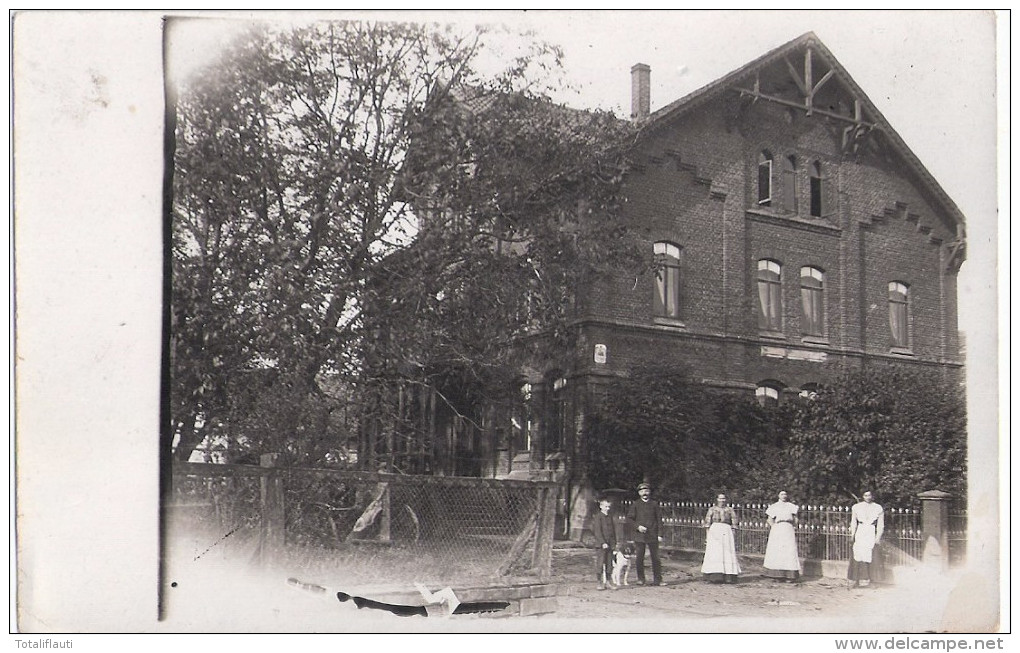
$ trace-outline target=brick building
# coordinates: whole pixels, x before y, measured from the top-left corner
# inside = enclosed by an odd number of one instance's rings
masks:
[[[796,396],[850,368],[885,364],[935,367],[963,378],[957,322],[957,274],[965,255],[964,216],[819,38],[809,33],[768,53],[723,78],[650,113],[651,70],[641,63],[632,68],[632,116],[642,134],[630,157],[622,218],[660,265],[656,274],[620,274],[575,291],[577,348],[556,362],[535,361],[524,371],[512,411],[479,409],[481,430],[423,409],[420,422],[430,422],[436,444],[429,472],[558,479],[564,482],[562,534],[579,535],[591,499],[577,461],[584,457],[585,418],[604,384],[646,359],[686,366],[704,384],[768,402]],[[443,452],[456,450],[474,463],[442,463]]]
[[[641,63],[632,68],[632,119],[641,122],[642,137],[632,156],[634,166],[627,179],[624,218],[661,265],[658,275],[620,276],[581,291],[578,357],[569,370],[549,370],[530,381],[527,392],[542,418],[540,431],[527,438],[531,455],[517,456],[517,466],[555,468],[569,479],[573,460],[583,452],[584,416],[600,384],[647,358],[684,365],[706,384],[774,402],[804,392],[846,369],[882,364],[937,367],[962,378],[957,325],[957,273],[965,255],[964,216],[841,65],[813,34],[806,34],[691,94],[650,114],[650,69]]]
[[[956,289],[957,272],[964,257],[964,219],[961,212],[816,36],[809,34],[779,48],[723,78],[648,115],[649,69],[639,63],[633,70],[634,120],[644,121],[644,137],[633,157],[637,165],[628,179],[625,220],[645,231],[647,246],[661,260],[663,273],[655,278],[623,278],[589,291],[580,326],[593,353],[595,344],[605,345],[606,361],[598,364],[592,354],[574,374],[599,375],[624,371],[632,357],[651,348],[660,357],[685,361],[710,385],[754,391],[764,386],[787,394],[829,377],[834,370],[878,360],[959,370]]]

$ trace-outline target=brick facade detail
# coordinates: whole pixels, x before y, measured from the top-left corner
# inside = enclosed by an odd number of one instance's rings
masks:
[[[808,383],[827,382],[844,369],[861,367],[876,359],[904,365],[937,365],[956,375],[960,369],[956,315],[956,270],[947,264],[947,248],[957,235],[952,219],[930,203],[896,164],[873,157],[848,157],[841,151],[840,134],[823,118],[793,116],[782,105],[763,105],[745,114],[738,125],[726,125],[726,96],[679,122],[662,128],[633,156],[638,163],[627,179],[624,219],[652,253],[652,243],[663,240],[681,247],[680,317],[673,321],[653,316],[654,274],[620,275],[588,290],[579,321],[585,354],[574,375],[610,376],[624,374],[639,361],[652,359],[684,365],[710,385],[751,390],[761,381],[777,382],[792,391]],[[757,157],[762,150],[797,160],[797,212],[786,211],[779,196],[768,207],[757,204]],[[763,258],[781,264],[781,330],[765,333],[757,324],[757,262]],[[806,335],[802,331],[800,272],[805,265],[824,271],[822,334]],[[891,346],[888,285],[893,280],[909,285],[909,348]],[[834,197],[832,213],[824,218],[810,216],[809,162],[820,161]],[[606,344],[607,363],[598,365],[588,351],[596,344]],[[786,190],[774,181],[775,192]]]

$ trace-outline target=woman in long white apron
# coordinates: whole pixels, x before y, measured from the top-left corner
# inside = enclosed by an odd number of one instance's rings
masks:
[[[705,515],[704,526],[708,528],[705,555],[701,572],[707,581],[717,583],[736,583],[740,572],[740,568],[735,549],[733,530],[738,524],[735,511],[728,506],[725,494],[718,494],[716,505],[711,507]]]
[[[867,586],[871,583],[871,566],[874,550],[880,544],[882,535],[884,531],[884,512],[882,506],[874,502],[873,493],[867,490],[863,495],[863,500],[854,505],[851,510],[850,532],[853,539],[853,549],[848,568],[848,581],[852,583],[854,587]]]
[[[788,493],[782,490],[778,496],[778,501],[769,506],[766,512],[768,518],[769,532],[764,562],[764,576],[787,582],[795,582],[800,578],[801,566],[796,543],[795,528],[797,521],[798,506],[788,501]]]

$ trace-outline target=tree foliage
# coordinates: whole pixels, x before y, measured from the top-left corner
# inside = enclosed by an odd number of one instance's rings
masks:
[[[720,437],[722,423],[715,411],[713,397],[705,386],[692,379],[686,371],[653,363],[639,365],[628,377],[614,380],[608,387],[589,423],[589,478],[597,488],[616,487],[631,488],[644,479],[650,482],[663,494],[685,494],[705,485],[714,461],[725,446],[724,439]]]
[[[783,488],[799,501],[846,503],[870,489],[883,500],[894,505],[910,505],[918,492],[939,488],[964,498],[966,490],[966,442],[964,401],[958,385],[937,370],[912,371],[889,366],[848,372],[820,387],[812,399],[798,398],[777,407],[763,407],[747,398],[706,388],[681,371],[655,364],[641,366],[628,378],[613,381],[588,427],[590,445],[589,476],[596,488],[630,487],[647,478],[665,495],[702,500],[723,489],[740,501],[767,501]]]
[[[484,75],[477,66],[487,36],[481,31],[463,33],[437,26],[388,23],[326,22],[291,28],[257,25],[227,46],[221,58],[177,88],[172,227],[171,410],[177,458],[184,458],[213,430],[228,441],[243,438],[250,449],[272,449],[304,420],[328,424],[310,416],[331,406],[322,380],[348,388],[366,387],[377,376],[416,372],[422,380],[453,366],[479,383],[501,384],[510,373],[507,344],[531,328],[564,338],[571,308],[563,293],[607,265],[637,261],[615,214],[628,128],[607,114],[566,111],[541,96],[537,72],[556,70],[560,53],[546,44],[532,43],[502,69]],[[260,382],[238,393],[257,370]]]

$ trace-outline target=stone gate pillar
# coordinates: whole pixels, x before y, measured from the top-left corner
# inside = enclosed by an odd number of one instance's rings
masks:
[[[922,537],[923,546],[922,559],[923,563],[943,571],[948,569],[949,553],[948,546],[949,518],[948,514],[949,502],[954,496],[949,493],[939,490],[931,490],[917,494],[921,501]]]

